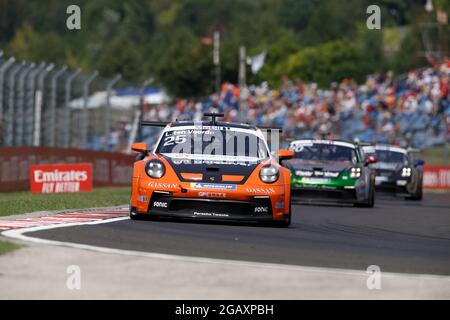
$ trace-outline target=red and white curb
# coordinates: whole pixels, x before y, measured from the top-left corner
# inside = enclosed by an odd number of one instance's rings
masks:
[[[6,230],[26,228],[46,226],[63,224],[84,223],[100,221],[110,219],[120,218],[128,216],[128,209],[116,209],[114,210],[107,210],[83,212],[74,212],[43,216],[39,217],[8,220],[0,220],[0,230]]]

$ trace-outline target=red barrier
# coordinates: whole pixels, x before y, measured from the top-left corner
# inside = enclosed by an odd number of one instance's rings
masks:
[[[29,166],[39,164],[59,164],[82,163],[90,163],[92,166],[92,177],[94,187],[105,186],[130,186],[132,178],[132,168],[134,161],[134,156],[125,154],[75,149],[69,149],[42,147],[10,147],[6,148],[0,148],[0,192],[29,190]]]
[[[431,189],[450,190],[450,166],[430,166],[426,165],[424,168],[424,176],[423,180],[425,189]]]
[[[30,165],[30,190],[34,193],[55,193],[78,192],[90,192],[92,189],[92,166],[90,163],[80,164],[34,165]]]

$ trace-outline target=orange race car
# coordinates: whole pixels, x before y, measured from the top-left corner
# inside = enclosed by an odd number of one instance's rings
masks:
[[[133,151],[140,153],[134,166],[130,216],[134,220],[142,218],[165,217],[196,219],[253,221],[285,227],[290,225],[291,218],[290,195],[290,171],[280,165],[279,161],[292,158],[294,152],[287,150],[279,150],[275,157],[271,154],[262,130],[250,125],[221,122],[215,121],[219,114],[206,114],[205,117],[211,117],[212,121],[163,123],[141,122],[141,126],[165,126],[153,152],[149,151],[145,143],[137,143],[132,146]]]

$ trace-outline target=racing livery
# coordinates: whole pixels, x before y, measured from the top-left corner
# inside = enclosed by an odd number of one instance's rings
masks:
[[[294,159],[282,162],[283,164],[292,171],[291,182],[293,198],[300,201],[315,202],[337,202],[350,203],[356,206],[367,207],[373,207],[375,199],[374,192],[375,175],[373,170],[369,168],[369,164],[373,163],[377,160],[373,157],[363,158],[362,152],[358,145],[349,142],[336,140],[313,140],[305,139],[291,142],[289,149],[294,151]]]
[[[222,115],[206,114],[212,117],[212,121],[190,122],[174,122],[166,125],[154,149],[151,153],[145,144],[141,143],[134,144],[132,149],[141,154],[134,166],[130,215],[132,219],[160,217],[169,217],[195,219],[254,221],[288,227],[291,220],[290,197],[290,171],[279,164],[279,160],[290,159],[294,153],[288,150],[279,150],[277,158],[271,154],[262,131],[252,125],[218,122],[214,119]],[[144,121],[141,125],[155,125]]]
[[[378,163],[371,165],[376,170],[376,189],[382,191],[390,192],[397,196],[402,196],[414,200],[421,200],[423,196],[423,171],[422,166],[425,164],[423,160],[416,159],[413,151],[395,146],[387,145],[377,145],[373,146],[364,146],[363,150],[366,155],[371,155],[377,157]]]

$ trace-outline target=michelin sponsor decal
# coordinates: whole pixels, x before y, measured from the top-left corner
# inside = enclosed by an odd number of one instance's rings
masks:
[[[223,190],[235,190],[237,189],[237,185],[231,184],[221,184],[203,183],[191,183],[190,186],[194,189],[204,189]]]

